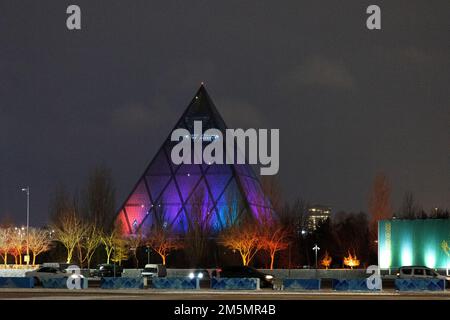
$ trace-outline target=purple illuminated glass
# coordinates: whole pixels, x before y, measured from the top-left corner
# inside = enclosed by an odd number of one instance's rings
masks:
[[[233,224],[244,214],[250,214],[257,218],[270,213],[273,211],[268,200],[264,195],[259,181],[255,175],[251,166],[246,164],[233,165],[225,164],[190,164],[174,165],[170,160],[170,151],[175,143],[171,142],[169,137],[164,143],[130,195],[120,209],[117,217],[122,223],[125,233],[134,233],[140,230],[145,232],[151,229],[155,223],[162,223],[179,232],[186,232],[190,219],[197,218],[208,223],[213,230],[218,231]],[[186,128],[193,133],[193,122],[199,120],[203,121],[203,130],[215,128],[225,132],[226,126],[206,91],[202,85],[174,129]],[[165,220],[157,222],[158,218]]]

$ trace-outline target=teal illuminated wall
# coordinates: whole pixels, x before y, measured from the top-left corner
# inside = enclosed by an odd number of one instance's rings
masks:
[[[378,261],[380,268],[396,268],[409,265],[424,265],[431,268],[450,268],[450,259],[441,247],[442,241],[450,242],[450,219],[429,219],[425,220],[387,220],[379,221],[378,226]]]

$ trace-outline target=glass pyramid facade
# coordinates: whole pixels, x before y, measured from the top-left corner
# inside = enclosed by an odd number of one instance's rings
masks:
[[[201,219],[207,222],[212,229],[217,232],[235,223],[244,218],[257,218],[264,214],[272,214],[272,208],[269,200],[265,197],[260,182],[249,164],[187,164],[175,165],[170,158],[172,148],[177,142],[170,141],[171,132],[119,210],[117,218],[121,223],[124,234],[133,234],[140,231],[146,233],[156,224],[172,228],[175,232],[184,233],[192,218]],[[202,121],[203,131],[211,128],[220,129],[225,140],[226,125],[213,103],[205,88],[201,86],[174,128],[183,128],[194,134],[194,121]],[[203,148],[210,142],[203,140]]]

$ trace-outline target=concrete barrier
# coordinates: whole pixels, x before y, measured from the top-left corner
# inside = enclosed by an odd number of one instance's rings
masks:
[[[13,268],[9,269],[0,269],[0,277],[25,277],[25,273],[31,271],[36,270],[36,268],[22,269],[16,269]]]
[[[289,279],[283,279],[282,286],[282,290],[320,290],[321,280],[319,279],[293,279],[287,278]]]
[[[200,288],[199,283],[199,278],[194,278],[192,279],[184,277],[163,277],[159,278],[151,278],[151,287],[157,289],[177,289],[181,290],[198,289]]]
[[[395,286],[396,290],[401,291],[445,291],[445,280],[441,279],[395,279]]]
[[[103,277],[105,278],[101,278],[100,284],[100,288],[105,289],[143,289],[144,282],[142,277]]]
[[[69,277],[60,277],[56,278],[57,277],[53,278],[42,279],[41,282],[43,288],[64,289],[68,289],[67,282],[67,281]],[[80,284],[81,289],[87,289],[88,287],[88,279],[86,278],[82,278]],[[33,280],[33,277],[29,279]]]
[[[211,278],[211,288],[218,290],[260,290],[260,279],[256,278]]]
[[[270,274],[277,278],[308,279],[357,279],[364,278],[368,276],[365,269],[301,269],[258,269],[260,271],[264,273]]]
[[[332,286],[333,290],[340,291],[381,291],[378,289],[369,289],[367,286],[367,278],[363,278],[361,279],[333,279],[332,282]]]
[[[0,277],[0,288],[33,288],[34,286],[34,280],[33,278],[21,277]]]
[[[289,278],[296,279],[359,279],[369,277],[365,269],[314,269],[258,269],[260,271],[264,273],[270,274],[279,279]],[[194,269],[190,268],[167,268],[167,277],[187,277]],[[138,277],[141,275],[142,269],[123,269],[123,276],[132,277]],[[206,268],[211,273],[215,268]]]
[[[124,269],[122,273],[122,277],[129,277],[133,278],[137,277],[141,277],[141,274],[143,269]]]

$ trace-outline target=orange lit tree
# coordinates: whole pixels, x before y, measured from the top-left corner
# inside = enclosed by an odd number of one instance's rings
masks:
[[[344,265],[350,267],[352,270],[354,267],[358,267],[360,264],[360,262],[357,257],[355,253],[352,255],[349,250],[347,257],[344,257]]]
[[[288,234],[287,229],[282,226],[278,220],[274,219],[274,217],[265,215],[261,212],[260,217],[259,227],[260,231],[260,239],[263,250],[267,251],[270,257],[270,268],[272,271],[274,264],[275,256],[277,252],[284,250],[289,246],[288,238]]]
[[[48,231],[41,229],[34,228],[30,228],[28,238],[29,240],[28,245],[29,243],[29,248],[33,255],[32,265],[36,265],[36,257],[42,253],[47,251],[50,250],[51,244],[51,240]]]
[[[166,265],[167,258],[171,251],[178,249],[182,247],[181,244],[177,238],[169,232],[161,228],[154,228],[151,233],[147,236],[146,241],[146,245],[150,247],[161,257],[163,265]]]
[[[166,265],[167,259],[171,252],[175,250],[179,249],[183,247],[182,243],[180,242],[179,235],[175,233],[171,225],[167,221],[170,219],[167,216],[167,211],[164,205],[160,204],[154,211],[154,222],[148,231],[146,229],[146,235],[144,239],[145,244],[157,253],[161,257],[163,265]]]
[[[0,228],[0,255],[3,259],[4,265],[7,265],[8,257],[8,253],[10,252],[11,244],[11,232],[12,232],[10,228]]]
[[[258,251],[260,251],[263,247],[264,242],[262,240],[261,234],[259,228],[253,223],[249,222],[241,225],[232,226],[223,232],[219,239],[219,243],[230,249],[238,251],[241,257],[244,266],[248,266],[251,261],[254,257]]]
[[[273,229],[271,233],[266,233],[262,238],[263,245],[263,249],[267,250],[270,256],[270,269],[273,270],[275,256],[277,252],[284,250],[288,247],[289,243],[287,240],[287,232],[281,227],[277,227],[279,228]]]
[[[11,234],[10,247],[10,252],[14,257],[15,262],[16,266],[18,264],[22,265],[22,256],[24,248],[25,242],[24,238],[25,236],[24,232],[20,229],[13,230]]]
[[[372,219],[370,229],[372,242],[373,241],[377,240],[378,220],[389,219],[392,217],[392,210],[390,201],[391,189],[390,184],[386,175],[382,173],[378,173],[375,178],[373,184],[372,189],[369,200],[369,211],[371,215]]]
[[[325,251],[325,255],[324,256],[321,260],[320,264],[327,269],[330,267],[332,260],[331,256],[328,253],[328,251]]]

